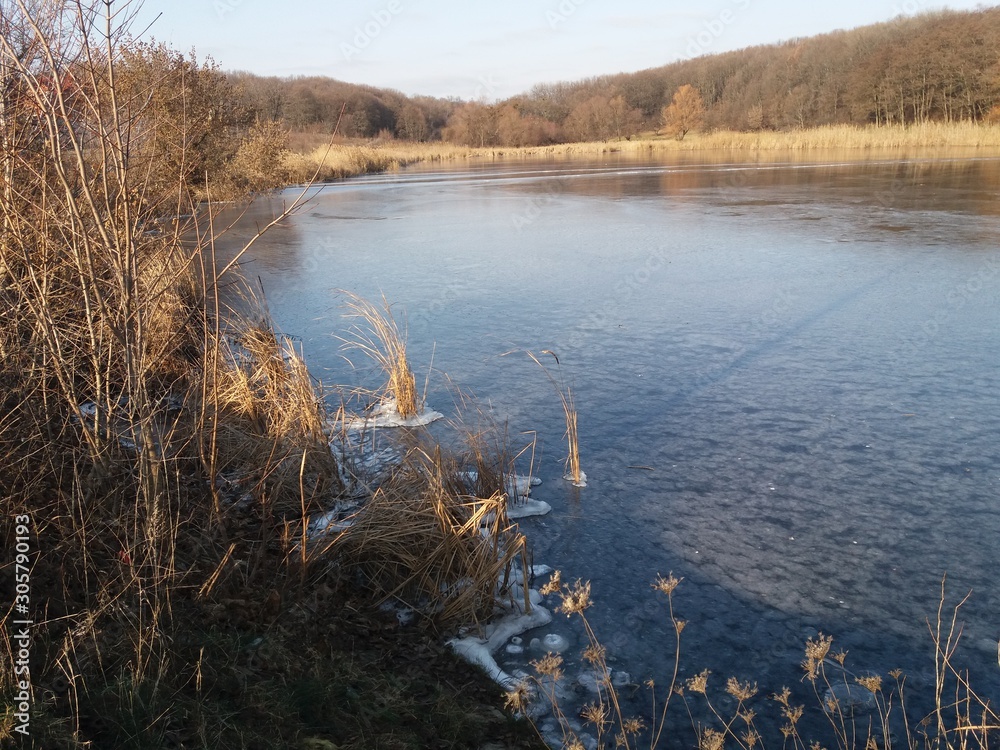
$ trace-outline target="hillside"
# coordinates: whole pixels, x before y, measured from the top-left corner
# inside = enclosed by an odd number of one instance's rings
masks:
[[[872,125],[981,120],[988,116],[1000,92],[1000,7],[967,12],[939,11],[849,30],[693,58],[634,73],[622,73],[574,82],[539,84],[523,95],[492,104],[407,96],[398,92],[344,83],[325,78],[266,79],[246,73],[232,74],[251,107],[296,132],[331,133],[344,106],[340,132],[349,137],[389,136],[420,141],[443,139],[474,146],[528,146],[570,141],[619,139],[661,126],[661,112],[681,85],[690,84],[699,91],[705,103],[704,128],[736,130],[791,129],[836,124]]]

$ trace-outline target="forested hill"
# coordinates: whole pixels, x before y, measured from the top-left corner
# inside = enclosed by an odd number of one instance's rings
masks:
[[[701,94],[705,108],[703,127],[710,129],[787,129],[840,123],[871,124],[982,120],[1000,100],[1000,6],[968,12],[938,11],[864,27],[719,54],[709,54],[644,71],[604,76],[582,81],[539,85],[523,95],[493,104],[407,97],[397,92],[356,86],[323,78],[269,79],[243,74],[238,76],[244,91],[257,110],[295,130],[331,130],[345,101],[347,105],[342,133],[369,138],[379,133],[416,140],[447,139],[472,145],[535,145],[546,142],[619,138],[661,126],[661,113],[679,87],[690,84]]]
[[[607,76],[583,82],[536,86],[522,101],[529,112],[559,121],[587,98],[619,93],[646,118],[655,118],[680,85],[690,84],[700,91],[706,106],[707,127],[736,129],[804,127],[838,123],[871,124],[983,118],[994,105],[1000,86],[1000,7],[971,12],[944,11],[900,18],[884,23],[726,53],[702,56],[635,73]]]

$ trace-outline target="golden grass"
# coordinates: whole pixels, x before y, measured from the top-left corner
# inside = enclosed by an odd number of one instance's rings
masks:
[[[324,434],[328,415],[306,365],[234,273],[241,251],[221,268],[214,254],[216,207],[193,198],[180,172],[155,181],[132,160],[131,139],[147,138],[156,123],[139,102],[122,102],[111,87],[123,29],[105,33],[122,14],[103,3],[46,3],[12,5],[0,43],[0,62],[10,83],[0,124],[0,516],[0,538],[13,540],[19,525],[29,529],[31,582],[37,595],[22,615],[33,620],[31,665],[32,737],[36,745],[67,747],[163,747],[171,727],[199,724],[200,746],[240,746],[212,738],[272,731],[249,705],[234,727],[231,699],[199,676],[224,674],[234,663],[212,654],[210,613],[223,613],[230,629],[268,627],[255,613],[280,610],[283,596],[301,604],[328,558],[305,556],[309,515],[342,499],[341,470]],[[498,581],[523,550],[524,539],[507,527],[503,497],[476,498],[455,492],[448,461],[416,452],[380,490],[358,524],[359,560],[385,593],[425,592],[433,613],[458,620],[489,614]],[[355,302],[374,327],[357,341],[386,355],[390,377],[387,393],[411,414],[420,406],[401,335],[384,300],[382,307]],[[0,644],[0,745],[12,738],[10,699],[20,683],[8,638]],[[353,169],[381,169],[380,155],[361,150],[351,156]],[[285,627],[269,630],[268,641],[288,646],[294,637]],[[219,289],[244,289],[245,299],[228,308]],[[404,563],[414,566],[391,584],[382,572]],[[0,629],[10,633],[17,614],[9,602]],[[284,686],[287,664],[272,662],[268,668]],[[67,92],[52,81],[79,83],[80,91]],[[168,197],[157,192],[161,183],[176,186]],[[240,613],[226,603],[235,598],[245,605]],[[0,569],[13,574],[13,556]],[[286,625],[305,627],[296,615]]]
[[[434,162],[550,159],[606,156],[612,154],[641,157],[713,151],[741,153],[842,151],[845,158],[867,159],[882,151],[888,155],[904,150],[967,149],[1000,153],[1000,124],[962,123],[927,123],[910,125],[866,126],[835,125],[797,130],[748,132],[722,131],[689,134],[681,141],[649,132],[625,141],[567,143],[533,147],[469,147],[443,142],[420,143],[393,141],[363,145],[337,145],[331,148],[324,146],[301,152],[289,152],[285,161],[293,182],[303,181],[320,166],[320,179],[334,179],[399,169],[413,163]]]
[[[560,400],[564,415],[566,430],[564,436],[567,441],[567,456],[565,460],[565,479],[580,487],[586,486],[586,478],[581,468],[579,449],[578,424],[578,417],[573,393],[571,387],[553,376],[551,372],[533,352],[526,351],[527,356],[541,368],[554,387]],[[551,355],[555,360],[557,367],[561,366],[558,358],[552,351],[544,350],[540,353]]]
[[[355,320],[342,340],[348,349],[356,349],[371,359],[383,370],[388,380],[382,391],[383,402],[392,401],[400,417],[408,419],[419,415],[423,409],[423,400],[416,387],[415,377],[409,365],[406,349],[406,334],[399,329],[388,302],[383,296],[381,306],[352,293],[347,293],[348,300],[346,304],[347,316]]]
[[[350,528],[328,543],[323,551],[343,556],[350,566],[363,572],[366,584],[375,590],[379,599],[401,603],[439,622],[467,624],[471,615],[484,622],[494,610],[499,582],[507,579],[512,565],[525,565],[525,539],[506,521],[506,497],[499,492],[485,497],[468,494],[459,461],[436,446],[416,446],[408,452],[399,468],[382,484],[356,515]]]

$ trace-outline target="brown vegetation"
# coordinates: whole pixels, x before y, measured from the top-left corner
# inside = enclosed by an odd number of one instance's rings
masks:
[[[701,95],[693,86],[686,84],[677,89],[670,104],[662,110],[663,126],[667,134],[674,137],[679,141],[684,139],[688,132],[701,126],[704,120],[705,108]]]
[[[355,748],[392,743],[469,746],[512,731],[506,719],[485,715],[483,688],[471,702],[434,682],[435,664],[421,662],[415,676],[397,676],[380,661],[392,649],[370,631],[396,633],[400,624],[367,613],[372,589],[421,607],[421,593],[436,592],[437,599],[419,611],[430,628],[488,616],[500,577],[521,554],[524,540],[505,523],[504,498],[457,494],[448,459],[430,449],[406,462],[356,522],[378,545],[350,538],[312,541],[307,530],[314,513],[344,505],[344,471],[329,446],[330,418],[302,359],[234,276],[215,264],[213,210],[200,204],[194,191],[210,194],[227,167],[211,166],[216,147],[231,146],[249,186],[262,183],[280,152],[274,127],[260,124],[245,141],[214,125],[225,80],[164,48],[133,44],[116,21],[128,14],[97,0],[88,4],[2,0],[0,52],[0,344],[0,533],[4,550],[25,549],[0,559],[0,598],[9,603],[0,618],[0,744],[21,738],[19,704],[29,703],[30,747],[297,747],[307,740]],[[420,559],[409,559],[393,546],[394,508],[408,519],[410,535],[394,538],[408,550],[419,536]],[[32,619],[30,647],[12,641],[13,620]],[[441,663],[450,681],[469,690],[469,672]],[[24,646],[30,675],[15,667]]]
[[[397,138],[413,141],[445,140],[468,147],[526,147],[578,141],[622,140],[662,126],[662,114],[679,88],[688,84],[699,92],[704,102],[704,129],[733,131],[788,130],[839,125],[871,126],[982,121],[998,103],[1000,73],[995,52],[1000,45],[1000,8],[986,8],[969,12],[938,11],[855,29],[719,54],[710,54],[639,72],[608,75],[575,82],[539,84],[524,94],[497,103],[465,102],[408,96],[392,91],[348,84],[323,78],[274,79],[243,73],[230,76],[245,110],[262,119],[279,121],[287,131],[331,134],[344,107],[346,113],[339,132],[350,138]]]

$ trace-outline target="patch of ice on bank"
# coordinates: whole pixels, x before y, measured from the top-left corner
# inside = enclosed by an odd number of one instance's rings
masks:
[[[564,475],[564,480],[572,482],[574,486],[579,487],[587,487],[587,477],[585,473],[581,470],[579,473],[579,479],[574,478],[572,475],[568,474]]]
[[[526,498],[519,498],[517,502],[508,504],[507,509],[507,518],[515,520],[531,517],[547,515],[552,509],[551,505],[544,501],[533,500]]]
[[[549,565],[533,565],[530,570],[530,577],[538,577],[550,574],[554,571]],[[520,584],[524,584],[524,569],[518,566],[513,566],[511,572],[511,581]]]
[[[508,614],[483,627],[483,637],[468,636],[449,640],[448,645],[456,654],[470,662],[483,668],[491,678],[506,690],[514,690],[522,680],[509,674],[499,667],[493,655],[512,638],[528,630],[549,624],[552,620],[552,615],[546,608],[537,605],[532,607],[531,612],[525,612],[521,602],[516,601],[505,604]]]
[[[392,399],[388,399],[374,407],[366,417],[356,417],[346,422],[347,430],[359,430],[373,428],[419,427],[428,425],[437,420],[443,418],[443,414],[425,407],[416,416],[404,418],[400,415],[396,401]]]
[[[543,481],[535,476],[515,475],[507,475],[504,482],[505,490],[509,497],[518,499],[526,498],[530,495],[532,487],[540,485]],[[469,470],[460,473],[463,479],[471,488],[477,481],[479,476],[477,470]]]

